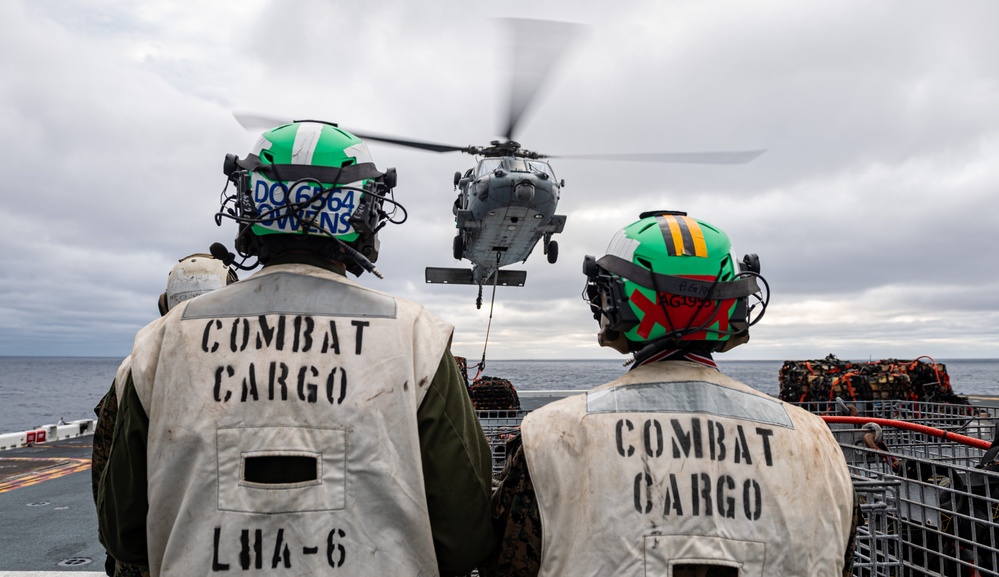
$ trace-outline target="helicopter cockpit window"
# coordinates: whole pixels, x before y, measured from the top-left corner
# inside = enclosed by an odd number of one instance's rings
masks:
[[[504,158],[504,168],[512,172],[529,172],[531,171],[526,161],[520,158]]]
[[[554,179],[554,175],[551,168],[549,164],[545,162],[532,161],[528,161],[531,168],[538,173],[547,174],[550,178]]]
[[[481,176],[490,173],[496,169],[501,167],[501,159],[483,159],[478,164],[476,172],[476,176]]]

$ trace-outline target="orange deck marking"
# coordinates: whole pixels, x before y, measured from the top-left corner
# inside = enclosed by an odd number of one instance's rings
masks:
[[[32,485],[74,473],[90,469],[91,465],[90,459],[80,458],[49,458],[15,457],[13,458],[0,458],[0,462],[16,461],[20,464],[28,465],[28,472],[6,479],[0,480],[0,493]],[[41,467],[30,467],[30,463],[23,462],[32,462],[39,463]]]

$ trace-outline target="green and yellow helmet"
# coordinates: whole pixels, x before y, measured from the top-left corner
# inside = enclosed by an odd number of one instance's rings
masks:
[[[395,184],[395,169],[382,173],[375,168],[366,144],[354,135],[330,123],[314,121],[297,121],[264,132],[245,159],[227,154],[224,172],[237,187],[237,196],[224,199],[223,206],[232,201],[233,210],[220,212],[220,217],[228,214],[242,225],[236,243],[237,250],[243,255],[259,255],[259,241],[273,235],[317,236],[335,239],[359,252],[371,262],[377,259],[378,247],[376,235],[387,215],[382,211],[382,203]]]
[[[757,257],[749,254],[741,263],[737,261],[728,236],[720,228],[675,211],[657,211],[642,214],[639,220],[620,230],[610,242],[606,255],[598,259],[588,255],[584,261],[584,273],[587,277],[586,296],[596,320],[606,319],[602,326],[624,337],[633,351],[655,341],[679,347],[695,345],[700,349],[725,350],[748,339],[748,327],[760,319],[766,306],[757,278],[761,279]],[[751,296],[764,306],[750,323],[748,300]]]

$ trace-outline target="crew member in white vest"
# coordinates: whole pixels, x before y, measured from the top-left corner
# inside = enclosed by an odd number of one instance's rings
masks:
[[[720,373],[711,355],[748,341],[748,328],[762,317],[770,297],[755,254],[738,261],[726,234],[715,226],[672,211],[648,212],[616,234],[602,258],[584,258],[585,296],[599,325],[598,343],[634,357],[629,371],[617,380],[535,410],[524,419],[520,438],[513,442],[502,485],[494,492],[495,551],[480,569],[483,575],[512,576],[793,576],[804,577],[849,575],[859,509],[844,457],[826,424],[818,417],[759,392]]]
[[[365,287],[344,275],[374,272],[380,228],[405,213],[394,199],[395,170],[377,171],[363,142],[332,124],[297,121],[266,132],[246,159],[227,154],[224,171],[231,185],[215,220],[236,219],[238,268],[249,270],[262,263],[263,269],[237,283],[180,304],[136,334],[130,370],[120,378],[119,409],[109,459],[98,489],[100,539],[115,560],[148,568],[152,576],[247,575],[463,575],[487,554],[490,543],[491,452],[476,418],[449,347],[453,328],[416,303]],[[217,243],[211,251],[229,265],[237,256]]]
[[[238,276],[235,270],[209,254],[195,253],[181,259],[169,271],[166,289],[159,296],[157,305],[161,316],[166,314],[176,304],[207,293],[237,281]],[[108,391],[93,409],[97,417],[93,438],[92,465],[92,488],[96,505],[100,478],[106,465],[118,410],[116,385],[119,381],[118,375],[126,376],[131,366],[131,355],[122,362]],[[141,567],[117,562],[108,554],[105,561],[105,573],[110,577],[141,577]]]

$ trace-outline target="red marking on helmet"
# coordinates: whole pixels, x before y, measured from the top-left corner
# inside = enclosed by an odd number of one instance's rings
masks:
[[[667,328],[668,331],[668,326],[664,309],[650,300],[636,288],[631,295],[630,299],[644,314],[636,331],[639,336],[643,338],[647,338],[657,323]]]
[[[629,298],[644,314],[636,331],[641,338],[647,339],[657,323],[668,332],[689,327],[708,326],[718,322],[717,331],[725,332],[729,330],[729,319],[727,313],[735,300],[709,301],[665,293],[657,293],[657,302],[652,301],[636,288]],[[706,340],[707,332],[702,330],[683,336],[681,340]],[[705,277],[701,280],[714,280],[709,277]]]

